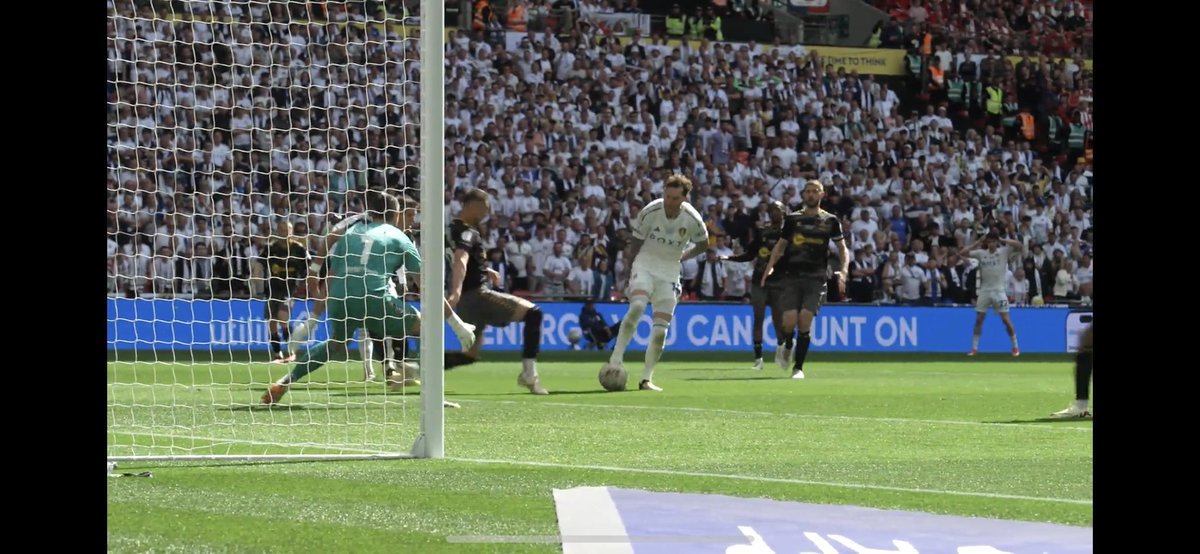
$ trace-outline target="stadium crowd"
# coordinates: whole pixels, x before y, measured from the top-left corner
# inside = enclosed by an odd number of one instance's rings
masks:
[[[1029,52],[1059,57],[1092,57],[1092,0],[867,0],[871,4],[888,13],[891,20],[883,27],[877,45],[886,48],[906,48],[909,39],[920,36],[926,29],[932,32],[935,41],[944,42],[949,49],[960,51],[988,52],[997,51],[1010,55]]]
[[[829,190],[825,208],[841,217],[853,258],[848,299],[858,302],[966,303],[974,293],[976,271],[956,251],[990,229],[1027,246],[1011,266],[1010,295],[1014,304],[1091,300],[1091,83],[1081,63],[977,63],[974,83],[1006,87],[1005,112],[998,117],[979,93],[901,101],[903,82],[829,67],[802,46],[696,42],[681,44],[635,36],[624,42],[579,25],[569,36],[530,32],[512,50],[483,36],[450,30],[446,48],[446,217],[455,216],[465,190],[476,186],[492,193],[494,211],[482,234],[505,289],[543,297],[619,298],[626,278],[629,221],[660,192],[666,176],[681,172],[696,184],[691,200],[706,219],[714,249],[705,257],[683,263],[686,299],[742,300],[748,292],[749,264],[728,262],[766,221],[767,200],[798,206],[804,181],[819,178]],[[312,2],[186,3],[194,15],[174,21],[162,17],[165,2],[109,0],[108,276],[111,295],[261,296],[265,245],[274,220],[290,220],[296,235],[314,245],[328,214],[362,210],[360,191],[373,185],[417,190],[419,55],[416,41],[397,29],[339,23],[373,20],[375,2],[328,3],[320,14],[307,13]],[[1039,114],[1034,137],[1025,134],[1024,111]],[[990,27],[976,24],[967,39],[979,41]]]

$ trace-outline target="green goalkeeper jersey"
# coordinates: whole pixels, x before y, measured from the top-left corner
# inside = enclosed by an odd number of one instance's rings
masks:
[[[405,233],[390,224],[374,222],[354,226],[337,242],[329,257],[329,298],[341,298],[384,297],[389,292],[391,276],[401,267],[410,272],[418,272],[421,268],[421,260],[416,246]]]

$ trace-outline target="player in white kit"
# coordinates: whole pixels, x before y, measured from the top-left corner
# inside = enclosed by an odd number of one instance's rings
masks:
[[[633,238],[629,257],[632,261],[626,295],[629,301],[629,308],[622,321],[615,346],[609,361],[602,370],[622,366],[624,353],[648,304],[653,307],[653,320],[651,337],[646,351],[643,377],[639,384],[639,390],[662,391],[652,381],[654,367],[661,355],[669,326],[682,288],[680,282],[681,260],[704,254],[709,248],[707,230],[698,211],[685,200],[692,187],[690,180],[680,175],[672,175],[664,184],[663,197],[647,204],[632,224]]]
[[[1002,319],[1012,343],[1012,356],[1019,356],[1018,340],[1009,313],[1009,303],[1006,293],[1006,278],[1009,261],[1013,255],[1021,253],[1023,246],[1021,242],[999,238],[998,233],[992,232],[959,252],[960,256],[973,258],[979,261],[979,283],[976,307],[977,312],[971,349],[967,356],[976,356],[985,317],[989,308],[993,309]],[[982,242],[984,249],[978,248]]]

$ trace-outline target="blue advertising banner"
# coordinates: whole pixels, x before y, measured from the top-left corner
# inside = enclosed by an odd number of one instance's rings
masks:
[[[109,349],[189,348],[219,350],[262,350],[268,347],[264,302],[256,300],[109,299],[107,333]],[[811,348],[816,351],[873,352],[966,352],[970,346],[975,309],[967,307],[928,307],[858,306],[825,305],[813,325]],[[739,351],[752,348],[752,313],[749,304],[679,304],[666,341],[667,351]],[[1072,350],[1082,328],[1091,322],[1091,313],[1072,312],[1067,308],[1044,307],[1040,308],[1012,308],[1011,315],[1023,353],[1062,353]],[[540,303],[543,313],[543,350],[570,350],[569,332],[579,327],[580,302]],[[521,350],[523,322],[485,330],[485,348],[500,350]],[[1003,353],[1012,349],[1003,325],[995,314],[987,315],[979,351]],[[635,351],[644,348],[650,336],[651,317],[649,309],[639,324],[630,348]],[[607,321],[617,323],[627,310],[627,304],[597,304],[597,308]],[[307,319],[310,304],[298,301],[292,309],[292,327]],[[764,345],[773,349],[776,335],[768,320],[764,326]],[[320,325],[313,340],[324,340],[328,335],[326,325]],[[458,349],[457,339],[447,329],[447,348]]]

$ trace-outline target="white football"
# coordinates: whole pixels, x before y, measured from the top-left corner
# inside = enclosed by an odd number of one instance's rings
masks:
[[[610,391],[622,391],[626,389],[628,376],[626,370],[621,366],[614,366],[606,363],[601,369],[598,376],[600,383],[605,390]]]
[[[567,337],[569,342],[572,344],[578,344],[582,337],[582,333],[580,328],[574,328],[569,330]]]

